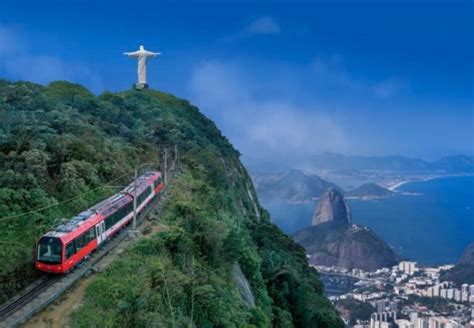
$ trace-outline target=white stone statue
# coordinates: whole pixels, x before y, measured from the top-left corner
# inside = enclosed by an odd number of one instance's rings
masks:
[[[146,71],[147,61],[148,57],[155,57],[161,53],[156,52],[152,52],[145,50],[143,45],[141,45],[138,51],[132,52],[125,52],[124,55],[128,55],[126,56],[138,58],[138,67],[137,71],[138,75],[138,84],[146,87],[147,85]]]

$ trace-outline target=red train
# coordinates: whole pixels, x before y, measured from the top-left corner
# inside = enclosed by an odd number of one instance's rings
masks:
[[[161,173],[157,171],[148,171],[122,191],[74,217],[66,223],[58,226],[52,231],[45,234],[37,241],[35,251],[35,266],[38,270],[50,273],[66,273],[97,248],[105,241],[133,220],[133,197],[136,185],[137,205],[137,214],[143,210],[164,187],[164,183]]]

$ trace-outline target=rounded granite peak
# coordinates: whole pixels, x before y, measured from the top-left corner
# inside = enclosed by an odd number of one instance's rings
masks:
[[[334,221],[336,222],[351,223],[351,216],[349,207],[341,192],[335,189],[331,188],[326,191],[321,198],[319,203],[314,213],[312,220],[312,226],[317,225],[326,222]]]

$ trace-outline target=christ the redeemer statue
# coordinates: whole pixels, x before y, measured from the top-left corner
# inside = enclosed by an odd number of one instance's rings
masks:
[[[132,52],[126,52],[123,54],[132,57],[138,58],[138,67],[137,71],[138,75],[138,83],[135,84],[135,87],[139,89],[147,89],[148,87],[146,75],[148,57],[155,57],[161,53],[156,52],[152,52],[145,50],[143,45],[141,45],[138,51]]]

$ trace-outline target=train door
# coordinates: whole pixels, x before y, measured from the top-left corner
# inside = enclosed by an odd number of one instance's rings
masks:
[[[95,226],[97,238],[97,241],[98,245],[105,241],[106,237],[105,230],[105,222],[103,221],[101,222]]]

